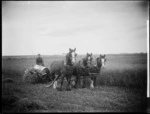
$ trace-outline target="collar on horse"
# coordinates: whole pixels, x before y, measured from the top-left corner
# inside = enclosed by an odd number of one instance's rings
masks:
[[[65,67],[66,65],[73,66],[72,62],[71,64],[71,52],[69,52],[66,56],[64,63]]]

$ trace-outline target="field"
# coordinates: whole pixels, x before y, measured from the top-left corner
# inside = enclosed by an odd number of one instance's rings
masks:
[[[97,87],[93,89],[89,89],[89,80],[87,79],[86,88],[81,89],[79,85],[77,89],[72,89],[72,91],[62,91],[62,92],[52,89],[51,87],[47,88],[44,86],[48,84],[27,84],[22,81],[22,77],[26,69],[35,65],[35,56],[10,56],[12,57],[4,56],[2,58],[2,80],[9,80],[10,82],[2,81],[2,111],[5,112],[145,112],[147,109],[146,87],[147,85],[147,54],[116,54],[112,55],[107,54],[106,57],[107,61],[106,62],[106,67],[102,68],[100,74],[97,78]],[[52,61],[57,60],[63,60],[65,56],[52,55],[54,56],[43,56],[44,61],[46,66],[49,68]],[[79,60],[85,56],[83,55],[78,55],[77,60]],[[94,60],[97,56],[99,55],[94,55]]]

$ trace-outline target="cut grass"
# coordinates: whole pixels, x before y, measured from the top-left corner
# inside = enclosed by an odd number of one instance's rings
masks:
[[[140,111],[141,112],[145,112],[147,107],[146,90],[146,78],[147,74],[146,65],[146,60],[145,55],[140,55],[122,56],[112,55],[114,56],[107,56],[106,67],[101,69],[100,76],[97,77],[97,86],[94,90],[89,88],[89,79],[86,80],[87,88],[82,89],[80,88],[76,89],[72,89],[72,91],[64,91],[60,92],[51,88],[46,88],[44,84],[28,84],[23,82],[22,79],[25,70],[35,64],[33,59],[27,58],[29,59],[20,58],[22,59],[11,59],[7,60],[7,59],[3,61],[2,75],[2,79],[12,79],[14,83],[2,83],[2,99],[3,103],[2,111],[5,112],[64,112],[136,112]],[[63,58],[61,57],[56,59],[49,57],[44,59],[47,66],[54,60],[59,60]]]
[[[35,99],[37,100],[35,100],[28,98],[22,98],[20,99],[14,103],[13,104],[15,113],[16,112],[33,112],[35,110],[42,110],[42,109],[46,110],[47,108],[47,107],[42,101]]]
[[[146,103],[146,98],[145,100],[146,93],[142,92],[145,90],[134,89],[130,89],[122,87],[115,87],[101,86],[94,89],[90,89],[86,88],[82,89],[74,89],[71,91],[65,91],[61,92],[53,89],[51,88],[45,88],[44,84],[38,84],[34,85],[30,84],[30,85],[25,84],[20,86],[16,88],[16,84],[13,84],[12,88],[7,88],[12,90],[10,94],[5,93],[1,96],[10,96],[12,95],[18,98],[17,101],[16,101],[11,104],[12,106],[11,108],[9,107],[13,112],[25,112],[38,111],[59,112],[93,112],[98,111],[103,112],[107,111],[128,112],[135,112],[140,111],[144,112],[145,111]],[[3,111],[7,111],[8,107],[4,107],[6,108],[3,108]]]

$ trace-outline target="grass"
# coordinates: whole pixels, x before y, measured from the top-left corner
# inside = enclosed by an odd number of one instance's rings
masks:
[[[97,84],[100,85],[118,86],[131,87],[142,88],[146,88],[147,70],[145,69],[138,70],[134,69],[135,70],[129,69],[121,70],[117,70],[111,71],[113,70],[107,70],[103,69],[100,74],[97,80]]]
[[[31,85],[24,84],[16,87],[17,86],[10,86],[9,89],[10,89],[9,93],[5,92],[6,93],[2,92],[4,96],[9,95],[14,96],[19,99],[15,102],[12,103],[11,111],[18,112],[24,112],[37,111],[60,112],[58,111],[65,112],[90,112],[96,111],[101,112],[105,112],[109,111],[114,112],[114,111],[119,112],[126,112],[145,111],[146,104],[146,100],[143,96],[145,95],[142,90],[116,87],[106,86],[100,86],[94,89],[85,88],[83,89],[74,89],[71,91],[66,91],[60,92],[51,88],[45,88],[43,84]]]
[[[62,91],[62,92],[55,90],[50,87],[46,88],[46,84],[32,84],[24,83],[22,79],[25,70],[35,64],[35,58],[27,58],[29,57],[23,58],[24,57],[3,58],[2,65],[2,80],[13,80],[13,83],[9,83],[6,81],[2,83],[2,111],[5,112],[143,112],[147,110],[146,88],[147,64],[146,55],[140,55],[136,54],[134,55],[108,55],[107,58],[106,67],[101,69],[101,73],[97,78],[97,87],[94,89],[90,89],[88,84],[87,88],[81,89],[82,88],[74,89],[71,91]],[[60,56],[57,57],[55,56],[50,57],[49,56],[44,58],[45,63],[48,68],[53,60],[59,60],[64,58]],[[78,60],[83,57],[79,57]],[[94,57],[96,58],[96,54]]]

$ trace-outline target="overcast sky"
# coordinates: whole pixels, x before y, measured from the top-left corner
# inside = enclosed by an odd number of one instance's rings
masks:
[[[2,55],[33,55],[40,53],[43,55],[49,55],[67,53],[70,48],[76,48],[76,52],[79,54],[86,54],[87,52],[95,54],[106,53],[124,53],[147,52],[147,30],[146,24],[148,16],[147,4],[143,2],[137,1],[7,1],[3,1],[2,4]]]

